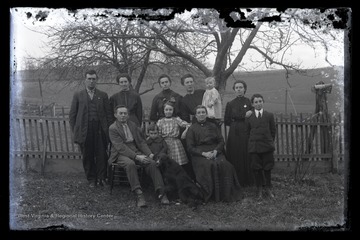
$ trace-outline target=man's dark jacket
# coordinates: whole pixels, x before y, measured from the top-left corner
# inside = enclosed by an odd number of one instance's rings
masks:
[[[80,144],[84,144],[87,135],[88,129],[88,121],[89,113],[88,115],[89,103],[89,98],[86,89],[84,89],[74,94],[69,114],[69,120],[72,131],[74,135],[74,142]],[[106,136],[106,140],[109,140],[108,130],[112,120],[112,113],[107,93],[101,91],[96,89],[94,94],[93,101],[95,101],[97,109],[99,120],[103,131]]]

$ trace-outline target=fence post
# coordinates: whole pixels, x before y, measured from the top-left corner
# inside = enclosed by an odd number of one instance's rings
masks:
[[[339,153],[339,137],[338,139],[339,131],[339,122],[338,122],[336,117],[334,117],[333,119],[333,123],[332,140],[332,161],[331,172],[334,173],[338,173],[338,169]]]
[[[47,145],[48,139],[49,137],[48,132],[47,132],[43,140],[43,150],[42,154],[41,171],[41,175],[43,176],[45,175],[45,171],[47,150]]]
[[[56,115],[56,105],[55,107],[56,104],[54,102],[53,107],[53,117],[57,116]]]

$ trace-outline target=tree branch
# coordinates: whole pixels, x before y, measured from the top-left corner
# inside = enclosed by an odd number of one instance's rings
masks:
[[[156,82],[153,82],[151,88],[147,89],[142,92],[139,93],[139,95],[142,95],[153,90],[154,90],[154,86],[159,83],[157,82],[157,80]]]
[[[156,33],[158,37],[164,44],[164,45],[172,51],[179,55],[181,57],[185,59],[190,62],[199,69],[207,76],[209,76],[212,74],[210,70],[205,67],[202,63],[195,58],[188,54],[184,52],[175,46],[170,43],[157,28],[150,26],[151,29]]]
[[[241,62],[246,52],[250,46],[251,43],[255,37],[262,24],[262,22],[258,22],[256,26],[251,32],[248,37],[245,41],[241,49],[231,65],[230,66],[225,72],[224,74],[227,79],[234,71]]]

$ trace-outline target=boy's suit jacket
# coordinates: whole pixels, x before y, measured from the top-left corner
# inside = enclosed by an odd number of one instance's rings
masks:
[[[261,118],[257,118],[254,110],[252,115],[248,118],[246,118],[246,132],[248,139],[248,153],[260,153],[274,151],[275,149],[274,142],[276,133],[276,129],[274,117],[273,113],[268,112],[264,110]]]
[[[84,143],[87,135],[88,127],[88,119],[89,115],[88,112],[89,102],[87,90],[85,89],[75,93],[72,101],[70,110],[69,115],[69,120],[72,131],[74,135],[74,142],[80,144]],[[108,129],[113,119],[111,115],[112,113],[107,93],[101,91],[96,89],[94,94],[93,101],[95,100],[99,117],[100,123],[107,140],[107,142],[109,138],[108,133]]]
[[[110,164],[117,160],[118,156],[120,155],[128,157],[131,159],[135,159],[135,157],[138,153],[135,152],[127,146],[125,134],[120,122],[116,121],[109,127],[109,135],[112,146],[111,147],[111,151],[109,159],[109,164]],[[134,143],[138,150],[143,154],[147,156],[152,153],[147,145],[140,128],[132,121],[128,120],[127,124],[134,139]]]

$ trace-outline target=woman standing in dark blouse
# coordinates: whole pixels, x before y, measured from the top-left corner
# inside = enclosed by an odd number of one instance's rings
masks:
[[[233,89],[237,95],[234,99],[226,104],[224,119],[225,126],[230,126],[226,147],[226,155],[228,159],[233,165],[236,170],[239,182],[243,186],[252,186],[254,183],[247,150],[247,141],[245,127],[245,118],[251,116],[252,112],[252,106],[251,102],[248,98],[244,96],[247,90],[247,86],[245,82],[241,80],[236,80],[233,85]]]
[[[194,79],[193,75],[189,74],[185,74],[181,79],[181,84],[185,87],[186,91],[186,95],[183,96],[180,103],[180,118],[185,121],[189,122],[196,121],[194,117],[194,110],[196,106],[201,105],[203,97],[205,90],[203,89],[195,89],[194,86]]]
[[[196,178],[196,180],[201,186],[205,192],[205,200],[206,202],[213,198],[216,202],[221,201],[227,201],[225,202],[241,200],[242,194],[235,170],[231,163],[226,160],[223,153],[224,145],[224,140],[218,127],[214,123],[207,121],[207,111],[205,106],[197,106],[195,110],[195,117],[197,121],[191,125],[187,133],[186,138],[187,148],[192,157],[192,163]]]
[[[120,87],[120,91],[112,95],[109,100],[113,114],[113,123],[116,119],[114,115],[114,111],[115,107],[119,105],[123,105],[127,107],[130,118],[130,120],[136,123],[140,127],[142,123],[142,118],[143,112],[142,105],[142,101],[139,94],[132,89],[131,88],[131,76],[125,73],[117,75],[116,80]]]
[[[180,101],[182,97],[181,95],[177,93],[170,89],[171,84],[171,80],[169,76],[165,74],[163,74],[158,78],[158,82],[160,86],[163,90],[153,98],[151,109],[150,112],[150,120],[155,122],[164,117],[165,117],[163,109],[164,109],[164,104],[169,101],[174,105],[174,112],[173,116],[179,116],[180,105]]]

